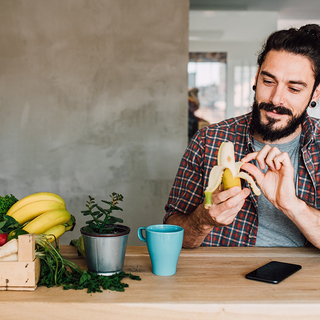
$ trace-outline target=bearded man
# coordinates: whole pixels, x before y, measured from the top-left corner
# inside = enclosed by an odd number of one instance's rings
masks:
[[[252,112],[205,127],[198,131],[190,143],[183,156],[165,210],[164,223],[179,225],[185,229],[183,246],[187,248],[202,246],[279,246],[289,247],[313,245],[320,249],[320,120],[309,117],[306,109],[316,106],[320,96],[320,26],[312,24],[295,29],[277,31],[269,36],[258,58],[258,69],[253,87],[255,94]],[[208,210],[204,206],[204,192],[211,169],[217,164],[218,153],[221,143],[229,140],[234,143],[236,161],[244,162],[241,168],[253,176],[263,192],[259,197],[252,192],[250,186],[243,183],[242,188],[234,187],[227,190],[220,188],[211,195],[212,205]]]

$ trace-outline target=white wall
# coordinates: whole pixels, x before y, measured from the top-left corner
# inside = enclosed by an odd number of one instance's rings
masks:
[[[219,11],[197,10],[191,10],[189,28],[190,32],[189,37],[189,52],[227,52],[227,95],[226,118],[233,117],[235,112],[234,105],[234,99],[235,91],[234,78],[235,68],[239,66],[256,66],[257,56],[266,37],[273,32],[277,30],[293,27],[298,28],[303,25],[311,23],[320,24],[320,20],[313,20],[279,19],[277,11]],[[318,102],[317,108],[308,108],[308,113],[312,116],[320,118],[320,106]],[[252,82],[247,89],[251,90]]]
[[[90,0],[59,0],[51,1],[33,0],[23,1],[0,1],[0,195],[13,193],[18,199],[35,192],[48,191],[57,193],[65,199],[69,211],[75,215],[78,223],[75,230],[64,235],[60,242],[66,243],[79,236],[79,229],[85,220],[80,211],[85,209],[85,202],[89,194],[97,199],[108,199],[113,190],[124,195],[123,212],[122,217],[132,229],[128,244],[141,244],[136,235],[137,227],[162,222],[165,204],[182,154],[187,144],[187,73],[188,51],[188,16],[189,4],[187,0]]]
[[[271,11],[258,12],[252,11],[211,11],[191,10],[189,28],[190,32],[189,39],[189,52],[227,52],[227,95],[226,118],[234,117],[234,95],[235,91],[234,78],[234,71],[237,66],[256,66],[257,55],[264,41],[269,34],[277,30],[277,25],[278,13]],[[250,88],[254,84],[250,83]]]

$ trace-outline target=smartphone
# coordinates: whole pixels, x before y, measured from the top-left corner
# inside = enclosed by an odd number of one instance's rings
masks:
[[[269,283],[276,284],[280,282],[293,274],[302,268],[300,265],[293,264],[276,261],[272,261],[268,263],[249,273],[245,276],[247,279],[260,281]]]

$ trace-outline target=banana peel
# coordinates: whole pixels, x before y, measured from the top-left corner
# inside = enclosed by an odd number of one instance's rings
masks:
[[[220,146],[218,154],[218,165],[214,166],[211,171],[209,175],[209,180],[208,185],[205,191],[205,208],[208,209],[212,206],[212,194],[220,185],[222,181],[224,190],[230,189],[232,187],[237,186],[241,187],[240,179],[246,180],[250,185],[254,193],[258,196],[262,193],[261,192],[250,175],[244,172],[240,172],[241,166],[245,163],[241,162],[235,162],[234,147],[233,143],[229,141],[223,142]]]

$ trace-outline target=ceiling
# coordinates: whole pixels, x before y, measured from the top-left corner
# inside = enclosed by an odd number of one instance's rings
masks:
[[[205,10],[246,11],[277,11],[279,19],[288,20],[286,19],[303,20],[320,20],[320,0],[190,0],[190,10]]]

